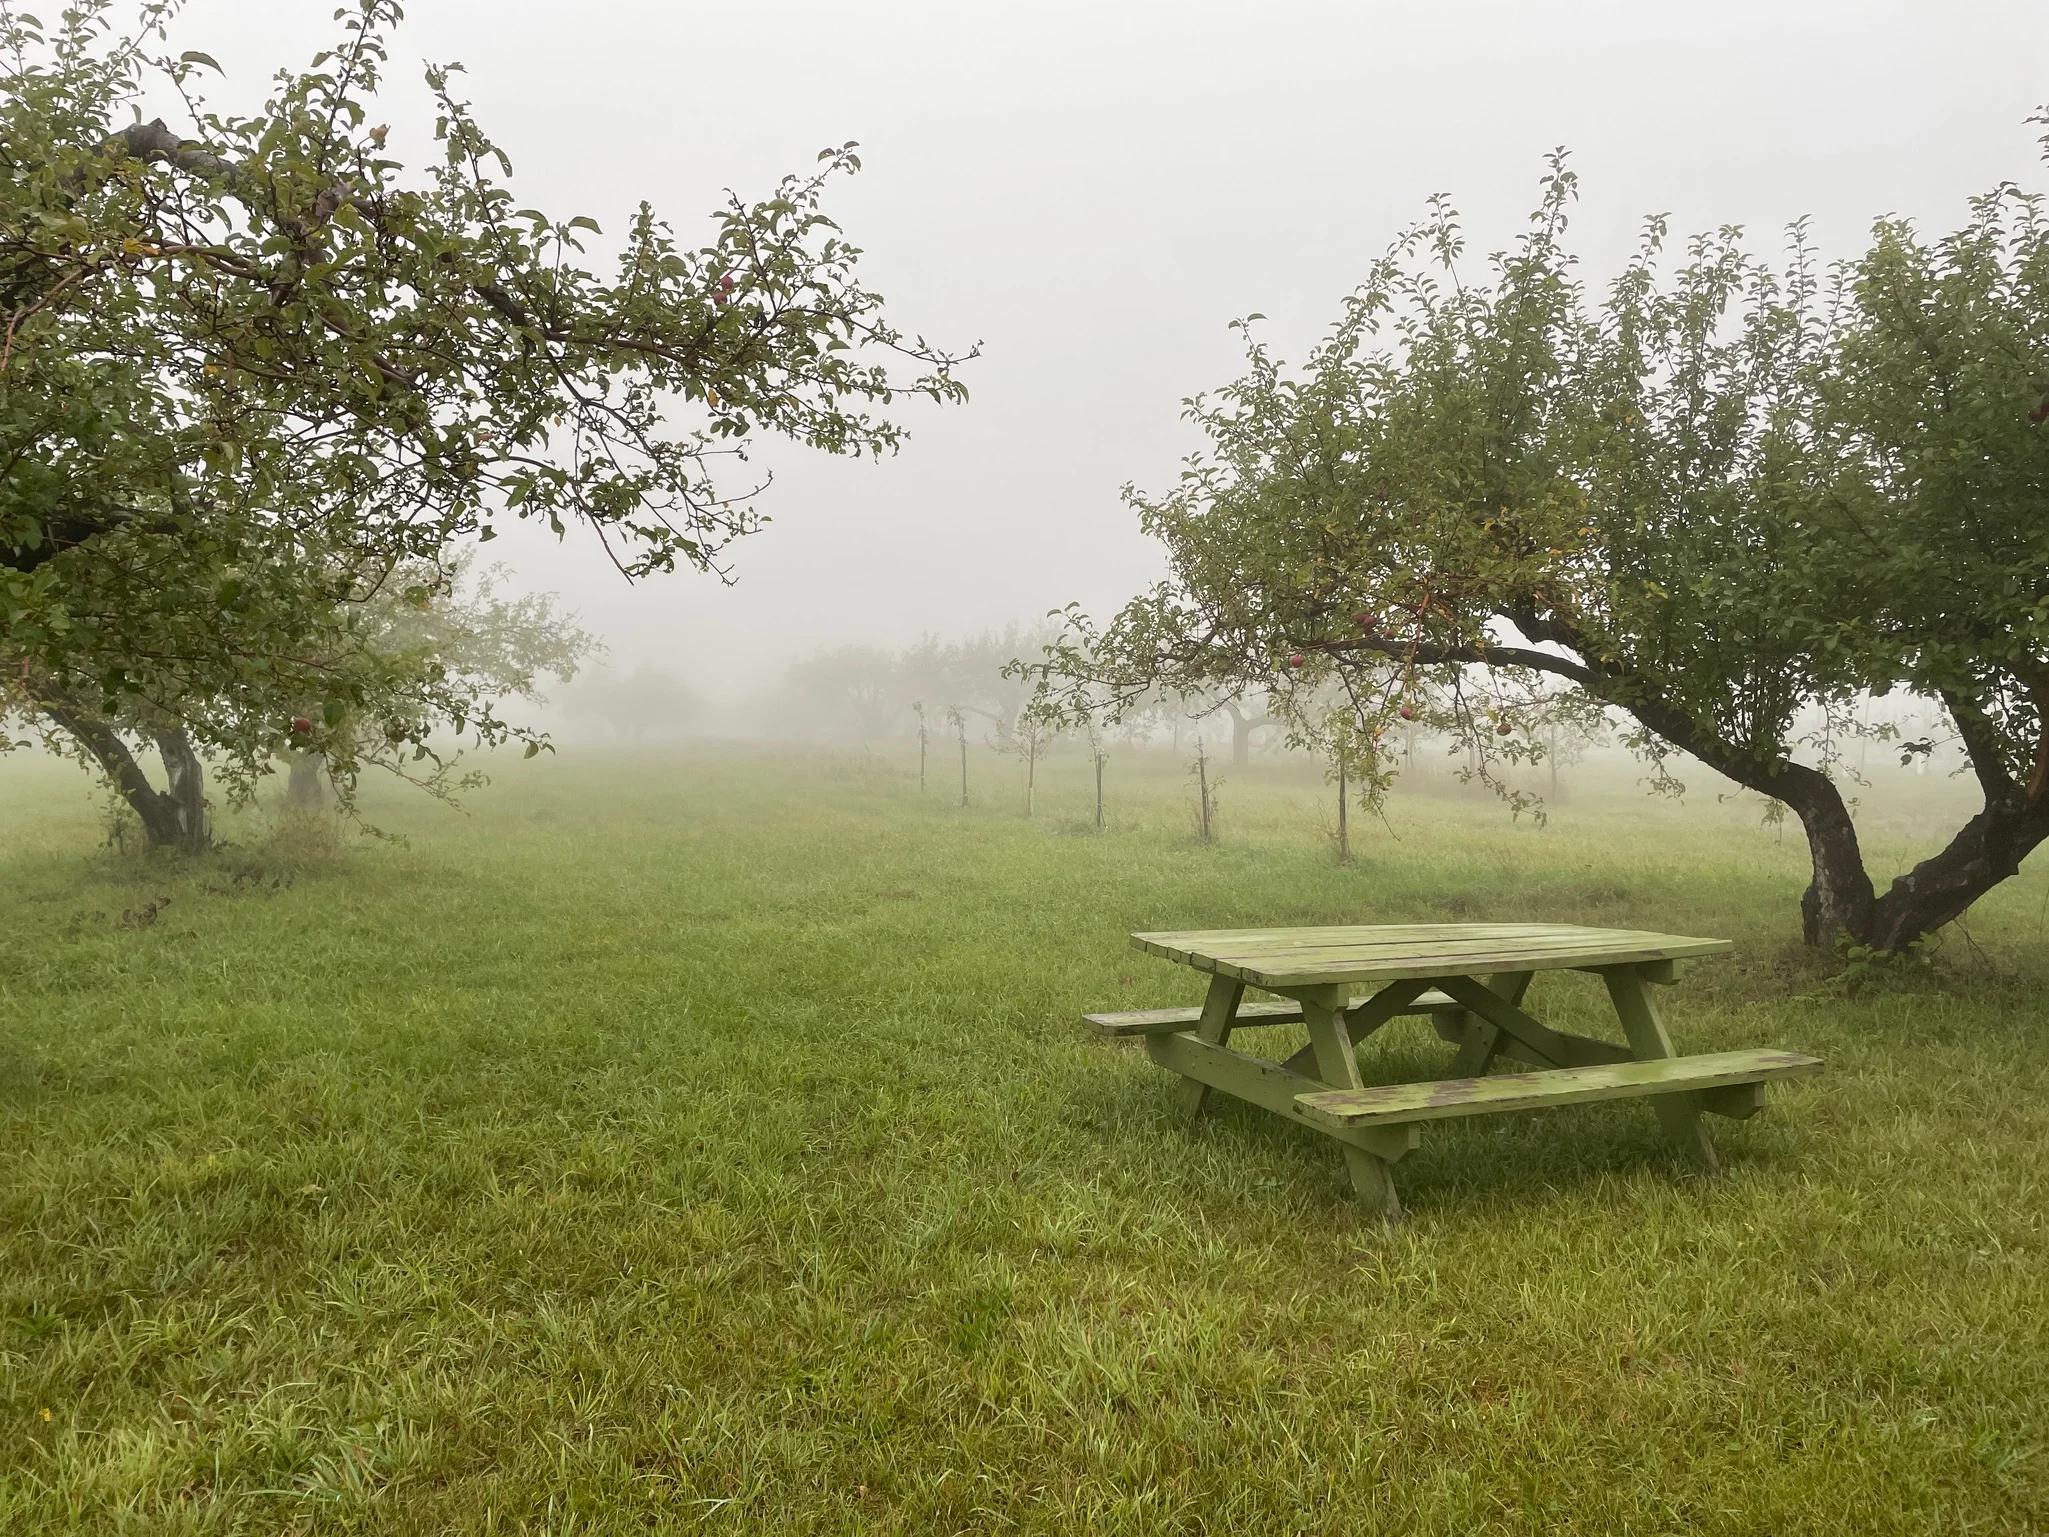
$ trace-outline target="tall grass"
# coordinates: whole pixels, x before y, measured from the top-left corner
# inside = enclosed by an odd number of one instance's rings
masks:
[[[1852,992],[1794,943],[1805,852],[1743,805],[1576,795],[1539,828],[1457,795],[1397,797],[1384,824],[1355,818],[1349,869],[1317,835],[1330,791],[1307,769],[1225,770],[1213,847],[1198,843],[1182,764],[1112,755],[1108,833],[1096,835],[1088,760],[1046,759],[1030,823],[1016,763],[978,760],[974,806],[916,789],[914,746],[902,755],[616,753],[510,765],[466,817],[396,799],[370,809],[409,842],[295,850],[252,821],[227,853],[191,866],[112,856],[77,780],[17,759],[0,776],[0,1532],[207,1532],[2025,1532],[2049,1529],[2049,1094],[2043,868],[2030,866],[1945,941],[1932,967]],[[1666,1156],[1641,1102],[1483,1120],[1434,1130],[1397,1172],[1413,1221],[1392,1232],[1360,1220],[1332,1145],[1251,1109],[1178,1124],[1168,1080],[1134,1051],[1083,1038],[1081,1011],[1195,1000],[1198,979],[1125,948],[1134,928],[1471,918],[1593,922],[1733,937],[1736,955],[1697,966],[1663,999],[1683,1049],[1784,1045],[1828,1058],[1825,1077],[1780,1088],[1757,1120],[1713,1123],[1730,1171],[1704,1180]],[[1863,809],[1878,859],[1911,858],[1950,809],[1940,784]],[[1448,1049],[1410,1023],[1374,1037],[1366,1066],[1384,1079],[1437,1075]],[[1594,988],[1543,978],[1532,1004],[1581,1029],[1607,1029]]]

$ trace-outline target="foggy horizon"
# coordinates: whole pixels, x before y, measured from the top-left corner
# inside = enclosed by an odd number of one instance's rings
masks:
[[[623,2],[562,14],[524,0],[415,0],[386,72],[396,148],[416,168],[424,151],[420,62],[458,60],[481,122],[514,159],[514,195],[559,217],[586,212],[614,233],[641,196],[695,245],[725,186],[752,200],[829,145],[858,139],[867,168],[827,199],[898,325],[955,349],[982,342],[964,407],[900,406],[912,441],[880,466],[768,443],[753,458],[777,477],[761,504],[770,526],[728,551],[735,585],[685,571],[627,586],[586,529],[555,537],[509,518],[482,554],[576,610],[620,673],[661,665],[715,698],[752,694],[819,649],[858,643],[892,648],[1033,621],[1069,600],[1106,615],[1163,569],[1118,489],[1169,487],[1198,438],[1180,418],[1182,398],[1230,381],[1242,365],[1228,321],[1255,311],[1280,355],[1299,359],[1387,243],[1441,191],[1462,211],[1474,268],[1522,228],[1549,150],[1563,145],[1581,179],[1571,242],[1597,285],[1631,250],[1646,214],[1668,213],[1673,247],[1694,231],[1739,223],[1766,254],[1803,215],[1825,261],[1856,254],[1873,218],[1898,213],[1939,232],[1960,223],[1968,197],[2005,180],[2045,185],[2031,112],[2048,96],[2049,16],[2017,5],[1729,5],[1704,15],[1606,3],[1397,7],[1035,6],[969,13],[928,3],[864,15],[806,3],[714,10]],[[173,46],[207,49],[227,74],[207,87],[220,106],[251,105],[275,67],[301,68],[333,33],[327,4],[269,8],[201,0],[173,28]]]

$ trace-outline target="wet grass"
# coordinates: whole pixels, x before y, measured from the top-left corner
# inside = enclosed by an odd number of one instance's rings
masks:
[[[1540,830],[1457,796],[1401,798],[1385,824],[1355,824],[1356,866],[1329,858],[1314,776],[1279,767],[1227,773],[1220,845],[1197,847],[1177,765],[1113,762],[1112,831],[1093,836],[1080,762],[1056,758],[1034,823],[1016,814],[1008,765],[977,759],[978,805],[961,812],[887,762],[848,755],[642,753],[511,764],[467,818],[393,799],[375,816],[412,840],[324,856],[243,827],[238,849],[186,868],[95,852],[99,822],[73,778],[27,760],[0,769],[0,1530],[107,1532],[2033,1532],[2049,1527],[2049,1060],[2044,869],[2031,866],[1945,943],[1933,967],[1850,995],[1794,943],[1803,854],[1741,805],[1569,802]],[[1739,946],[1664,996],[1681,1047],[1793,1046],[1830,1060],[1749,1123],[1714,1122],[1730,1170],[1706,1181],[1668,1159],[1640,1102],[1476,1121],[1432,1132],[1397,1172],[1413,1221],[1385,1232],[1354,1214],[1332,1146],[1250,1110],[1179,1126],[1167,1080],[1135,1051],[1085,1039],[1079,1012],[1194,1000],[1195,978],[1123,948],[1129,929],[1460,918],[1579,921],[1731,936]],[[1905,857],[1931,829],[1937,787],[1866,810],[1875,844]],[[1446,1050],[1413,1022],[1368,1047],[1368,1069],[1388,1078],[1436,1074]],[[1592,1029],[1598,998],[1573,979],[1540,981],[1536,1003]]]

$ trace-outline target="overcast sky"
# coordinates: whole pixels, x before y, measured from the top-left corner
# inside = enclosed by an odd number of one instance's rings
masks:
[[[1963,0],[1739,3],[1119,3],[694,3],[690,0],[412,0],[393,53],[393,147],[424,149],[419,62],[461,60],[481,121],[513,157],[520,202],[617,226],[643,196],[693,240],[725,187],[760,195],[826,145],[859,139],[867,166],[830,203],[899,325],[951,345],[983,344],[966,407],[912,409],[913,441],[882,466],[778,451],[769,529],[735,550],[736,586],[681,573],[628,587],[585,537],[500,540],[527,581],[563,593],[626,665],[660,661],[719,693],[746,688],[820,646],[855,640],[888,645],[1026,619],[1074,598],[1104,613],[1159,572],[1117,493],[1125,481],[1165,488],[1192,444],[1179,402],[1238,371],[1228,320],[1258,310],[1281,349],[1298,354],[1431,192],[1451,193],[1482,251],[1512,237],[1532,203],[1545,151],[1567,145],[1583,181],[1575,241],[1592,276],[1613,270],[1647,212],[1670,212],[1676,233],[1738,222],[1775,246],[1781,225],[1807,213],[1826,255],[1853,254],[1873,217],[1894,212],[1946,229],[1972,193],[2006,178],[2049,188],[2028,114],[2049,96],[2049,5]],[[330,32],[334,0],[197,0],[177,27],[176,45],[210,51],[228,70],[222,105],[251,102],[274,66],[302,63]]]

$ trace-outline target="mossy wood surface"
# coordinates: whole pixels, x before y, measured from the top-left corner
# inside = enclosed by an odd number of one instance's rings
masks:
[[[1479,972],[1598,968],[1724,954],[1733,947],[1725,940],[1565,925],[1519,924],[1440,924],[1194,931],[1133,934],[1131,944],[1146,953],[1264,988],[1309,986]]]
[[[1198,1023],[1203,1009],[1199,1006],[1087,1014],[1083,1018],[1098,1034],[1112,1038],[1175,1032],[1189,1029]],[[1302,1005],[1297,999],[1276,999],[1241,1002],[1232,1021],[1234,1029],[1299,1023],[1304,1019]],[[1442,1014],[1455,1022],[1446,1028],[1456,1029],[1455,1021],[1460,1007],[1449,995],[1434,991],[1424,993],[1402,1012],[1410,1014]],[[1361,999],[1349,1007],[1357,1007]]]
[[[1653,1094],[1751,1084],[1820,1072],[1821,1060],[1789,1051],[1745,1050],[1650,1061],[1633,1061],[1600,1066],[1308,1093],[1298,1096],[1293,1109],[1312,1124],[1332,1128],[1379,1124],[1388,1125]]]
[[[1820,1060],[1786,1051],[1760,1050],[1680,1057],[1650,991],[1675,982],[1677,959],[1726,952],[1727,940],[1567,925],[1515,924],[1398,924],[1138,933],[1133,947],[1209,974],[1209,995],[1200,1009],[1158,1009],[1086,1016],[1102,1034],[1144,1036],[1152,1059],[1183,1076],[1176,1097],[1184,1116],[1199,1114],[1213,1088],[1273,1111],[1340,1140],[1354,1193],[1367,1209],[1391,1221],[1403,1216],[1389,1165],[1414,1143],[1386,1146],[1358,1134],[1435,1120],[1619,1098],[1648,1097],[1667,1140],[1711,1172],[1721,1166],[1702,1114],[1747,1118],[1761,1108],[1764,1081],[1819,1071]],[[1359,1068],[1357,1044],[1392,1018],[1429,1013],[1439,1034],[1459,1046],[1446,1079],[1370,1088]],[[1601,976],[1626,1045],[1552,1029],[1519,1006],[1537,971],[1582,970]],[[1280,1063],[1232,1050],[1228,1039],[1239,1025],[1299,1022],[1308,1028],[1309,1043]],[[1514,1057],[1544,1071],[1488,1077],[1500,1057]],[[1244,1001],[1247,987],[1282,993],[1282,1003]],[[1347,1001],[1350,985],[1380,982],[1370,997]]]

